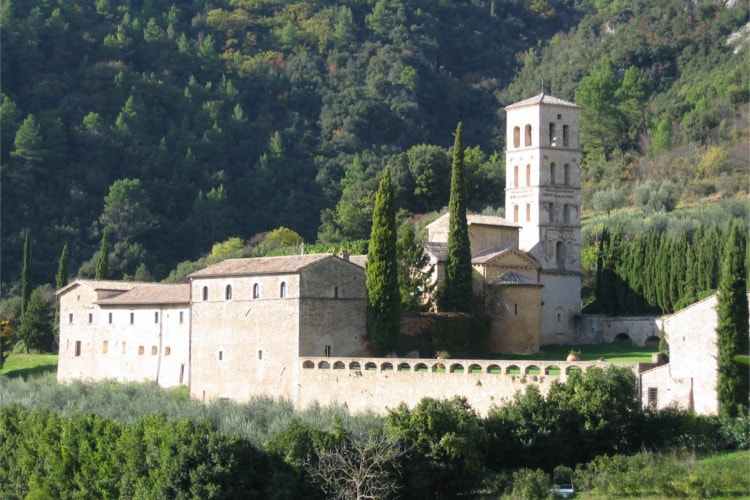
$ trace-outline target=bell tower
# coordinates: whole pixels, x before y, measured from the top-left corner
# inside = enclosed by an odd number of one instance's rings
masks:
[[[580,187],[579,106],[543,93],[504,108],[507,114],[505,217],[521,228],[519,236],[519,249],[525,251],[540,264],[540,281],[543,285],[541,311],[541,344],[566,344],[574,341],[581,310],[581,254]]]

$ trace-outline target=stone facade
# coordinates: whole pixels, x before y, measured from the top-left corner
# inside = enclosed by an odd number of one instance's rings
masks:
[[[191,330],[190,395],[202,401],[222,398],[245,402],[253,396],[270,394],[295,399],[300,356],[354,356],[367,354],[365,338],[365,275],[361,267],[329,254],[318,254],[286,257],[251,259],[230,259],[190,275],[192,323]]]
[[[153,381],[167,388],[188,383],[190,309],[188,285],[172,285],[86,280],[78,280],[59,290],[60,306],[60,330],[58,372],[58,381],[112,379],[120,381]]]
[[[629,341],[638,346],[657,345],[661,336],[661,325],[659,318],[651,316],[626,316],[610,317],[599,314],[581,316],[579,323],[575,343],[580,344],[608,343],[618,341]]]

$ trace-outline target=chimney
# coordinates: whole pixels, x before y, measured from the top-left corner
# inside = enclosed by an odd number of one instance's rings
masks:
[[[340,253],[341,258],[346,261],[349,261],[349,253],[345,250],[342,249]]]

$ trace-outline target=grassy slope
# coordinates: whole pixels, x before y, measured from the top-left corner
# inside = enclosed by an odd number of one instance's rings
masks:
[[[0,370],[0,375],[15,376],[26,376],[47,373],[56,371],[58,358],[57,354],[10,354]]]
[[[542,360],[547,361],[564,361],[572,348],[577,350],[582,361],[595,361],[601,358],[607,361],[616,362],[640,362],[647,363],[651,362],[651,355],[659,350],[655,347],[638,347],[626,342],[620,343],[569,346],[560,346],[552,345],[542,347],[541,352],[530,354],[516,354],[496,355],[496,359]]]

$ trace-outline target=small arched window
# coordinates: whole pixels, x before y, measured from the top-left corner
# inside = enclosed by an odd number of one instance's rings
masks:
[[[564,245],[562,241],[557,241],[556,244],[556,261],[559,266],[563,266],[565,259],[565,250]]]
[[[232,287],[231,285],[227,285],[225,289],[225,300],[231,300],[232,298]]]
[[[564,183],[565,185],[569,185],[570,183],[570,169],[568,164],[565,164],[564,167]]]
[[[554,204],[550,202],[548,205],[549,223],[553,223],[555,222],[554,209]]]
[[[568,204],[564,204],[563,209],[563,222],[564,224],[568,224],[569,222],[569,206]]]
[[[260,295],[259,286],[258,282],[253,285],[253,290],[252,295],[253,299],[258,299]]]
[[[554,123],[550,123],[549,126],[549,144],[552,146],[556,146],[556,124]]]
[[[556,167],[555,163],[551,163],[550,168],[550,184],[554,185],[556,182]]]
[[[518,222],[519,213],[518,205],[514,205],[514,222]]]
[[[528,202],[526,205],[526,215],[525,219],[528,223],[531,219],[531,210],[530,206],[531,206]]]
[[[280,287],[280,298],[285,298],[287,294],[287,286],[286,282],[281,282]]]
[[[207,302],[209,294],[208,291],[208,287],[206,286],[204,286],[202,290],[202,300]]]
[[[513,147],[515,148],[519,148],[520,146],[520,127],[516,126],[513,129]]]
[[[532,146],[532,126],[528,123],[525,127],[525,146]]]
[[[519,177],[519,168],[516,164],[516,166],[514,166],[513,187],[518,187]]]
[[[526,186],[530,186],[531,184],[531,165],[529,164],[527,164],[526,169]]]

